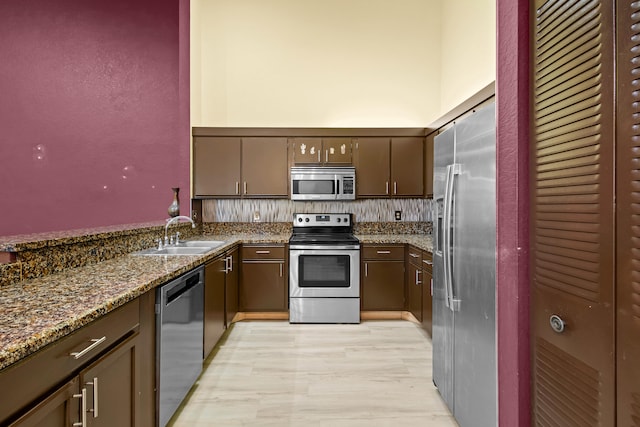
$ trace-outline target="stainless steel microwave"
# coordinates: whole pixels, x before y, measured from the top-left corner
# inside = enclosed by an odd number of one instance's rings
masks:
[[[291,200],[303,200],[307,201],[322,200],[355,200],[355,167],[343,166],[345,167],[291,167]]]

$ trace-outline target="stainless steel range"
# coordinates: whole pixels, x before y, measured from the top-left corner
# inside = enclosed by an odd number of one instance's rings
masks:
[[[293,233],[289,241],[290,267],[290,323],[360,323],[360,241],[353,235],[352,214],[294,214]]]

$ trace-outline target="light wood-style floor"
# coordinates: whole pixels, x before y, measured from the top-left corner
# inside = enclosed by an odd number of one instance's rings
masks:
[[[225,335],[212,355],[205,363],[204,372],[173,419],[173,426],[338,426],[420,426],[441,427],[457,425],[431,381],[431,342],[427,334],[416,324],[401,320],[380,321],[364,321],[358,325],[292,325],[285,321],[249,321],[235,323]]]

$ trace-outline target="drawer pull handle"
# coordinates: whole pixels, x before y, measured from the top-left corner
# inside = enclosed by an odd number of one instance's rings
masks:
[[[93,381],[91,381],[86,383],[86,385],[90,385],[93,386],[93,409],[90,409],[89,412],[93,412],[93,418],[98,418],[98,403],[99,399],[98,394],[98,378],[94,376]]]
[[[82,357],[89,352],[98,346],[106,340],[106,336],[101,337],[103,338],[95,339],[91,339],[92,344],[91,344],[87,347],[79,352],[74,352],[70,353],[70,356],[73,356],[76,360]]]
[[[418,285],[422,284],[422,283],[419,278],[419,274],[422,272],[420,270],[416,270],[415,273],[415,284]]]
[[[419,258],[419,255],[412,253],[409,254],[409,255],[414,258]]]
[[[74,394],[73,397],[76,398],[80,398],[81,400],[81,420],[82,421],[71,424],[75,427],[86,427],[87,423],[87,419],[86,415],[87,411],[86,400],[86,388],[83,388],[81,394]]]
[[[258,250],[254,253],[259,254],[270,254],[270,251],[268,250]]]
[[[388,250],[379,250],[378,249],[377,254],[389,254],[392,252]]]
[[[429,260],[423,260],[423,264],[424,263],[428,265],[433,265],[433,261]]]

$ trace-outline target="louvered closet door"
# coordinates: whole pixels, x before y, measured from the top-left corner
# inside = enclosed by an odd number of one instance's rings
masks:
[[[613,155],[614,151],[613,1],[552,0],[535,2],[533,60],[534,67],[533,94],[534,130],[531,161],[532,189],[531,197],[532,309],[531,316],[533,384],[532,399],[534,426],[615,426],[614,291]],[[555,319],[556,332],[551,325],[550,319]]]
[[[617,19],[618,51],[617,64],[617,133],[618,131],[616,168],[617,178],[617,305],[617,388],[618,426],[640,426],[640,104],[640,2],[617,1]]]

